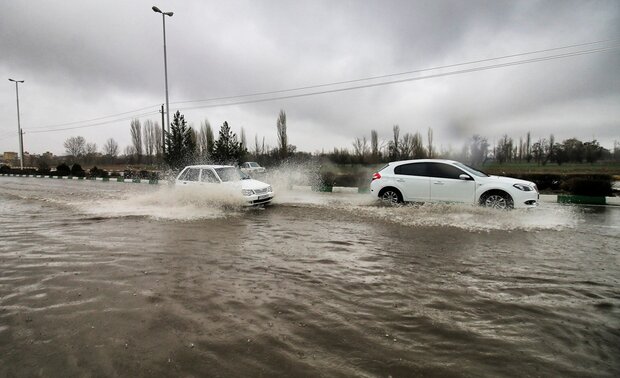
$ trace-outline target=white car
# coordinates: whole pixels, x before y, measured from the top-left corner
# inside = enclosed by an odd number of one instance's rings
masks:
[[[249,175],[258,174],[264,174],[266,171],[266,169],[255,162],[245,162],[240,165],[240,170]]]
[[[411,202],[433,202],[438,201],[457,202],[477,204],[488,207],[505,209],[514,208],[529,208],[538,206],[539,195],[537,186],[532,182],[506,177],[488,175],[457,161],[434,159],[421,159],[391,162],[374,174],[370,186],[370,191],[372,195],[388,203]]]
[[[245,202],[249,205],[269,204],[274,199],[274,192],[270,184],[252,179],[237,168],[232,166],[218,165],[192,165],[184,168],[177,177],[175,181],[175,186],[180,187],[205,186],[212,186],[212,188],[221,190],[223,185],[233,191],[238,190]]]

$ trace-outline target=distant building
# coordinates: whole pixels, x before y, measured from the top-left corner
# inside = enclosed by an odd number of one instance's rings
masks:
[[[2,163],[14,167],[19,165],[18,153],[16,152],[4,152],[2,156]]]

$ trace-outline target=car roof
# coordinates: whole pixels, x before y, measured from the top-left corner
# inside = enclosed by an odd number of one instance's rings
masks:
[[[183,168],[214,168],[212,169],[221,168],[235,168],[234,166],[228,165],[190,165]]]
[[[449,163],[458,163],[457,161],[444,159],[412,159],[410,160],[405,160],[389,162],[390,165],[409,163],[420,163],[428,162]]]

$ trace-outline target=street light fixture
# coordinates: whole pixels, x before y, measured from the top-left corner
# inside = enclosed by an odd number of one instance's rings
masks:
[[[154,12],[162,14],[163,28],[164,52],[164,57],[165,79],[165,84],[166,106],[166,117],[167,127],[168,131],[170,131],[169,107],[168,85],[167,66],[166,40],[165,25],[165,16],[173,17],[173,12],[162,12],[158,7],[154,6],[151,8]]]
[[[16,80],[9,78],[8,80],[12,82],[15,82],[16,91],[17,105],[17,109],[18,131],[18,136],[20,152],[20,165],[22,171],[24,169],[24,165],[23,142],[23,138],[20,123],[19,99],[18,88],[18,84],[20,83],[24,83],[24,80]]]

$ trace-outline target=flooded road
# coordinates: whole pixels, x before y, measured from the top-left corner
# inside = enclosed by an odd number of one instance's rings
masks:
[[[532,211],[503,212],[462,205],[379,207],[363,195],[290,192],[276,186],[277,202],[266,209],[244,209],[231,199],[213,200],[203,193],[180,193],[167,186],[0,177],[0,376],[330,376],[400,377],[419,376],[580,376],[611,377],[620,375],[620,208],[563,206],[547,203]]]

